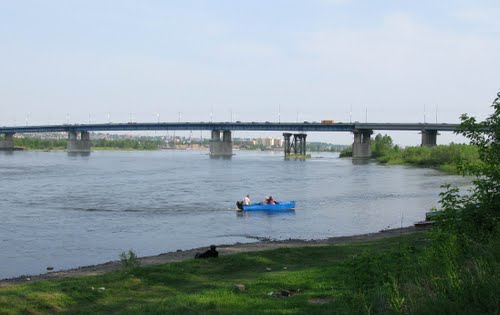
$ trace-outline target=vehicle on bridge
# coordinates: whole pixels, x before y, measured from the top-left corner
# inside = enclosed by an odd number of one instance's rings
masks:
[[[333,124],[334,122],[334,120],[322,120],[321,123],[324,124]]]

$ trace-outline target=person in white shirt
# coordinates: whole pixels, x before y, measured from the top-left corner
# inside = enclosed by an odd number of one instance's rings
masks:
[[[247,194],[245,198],[243,200],[243,204],[246,205],[250,205],[251,203],[249,196],[249,194]]]

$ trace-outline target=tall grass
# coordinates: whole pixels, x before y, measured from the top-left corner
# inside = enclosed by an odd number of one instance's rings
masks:
[[[496,314],[500,309],[500,296],[496,293],[500,291],[499,273],[500,269],[498,248],[499,242],[483,245],[475,244],[465,248],[453,234],[435,229],[429,236],[429,244],[425,246],[412,246],[380,253],[368,251],[345,262],[345,282],[350,292],[345,297],[350,308],[360,304],[359,313],[369,313],[448,314]]]

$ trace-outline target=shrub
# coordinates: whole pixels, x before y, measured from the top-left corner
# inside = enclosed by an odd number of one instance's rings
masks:
[[[140,262],[136,254],[130,249],[128,252],[123,252],[119,255],[122,266],[127,269],[134,269],[139,267],[140,266]]]

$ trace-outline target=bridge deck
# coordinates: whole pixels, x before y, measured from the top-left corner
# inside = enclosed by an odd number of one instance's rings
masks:
[[[375,130],[381,130],[420,131],[425,130],[448,131],[454,131],[458,129],[459,124],[453,124],[441,123],[437,124],[425,123],[338,123],[326,124],[313,122],[293,123],[259,122],[180,122],[176,123],[118,123],[96,124],[75,124],[53,125],[29,126],[0,127],[0,133],[24,133],[47,132],[88,131],[135,131],[158,130],[230,130],[237,131],[241,130],[245,131],[291,131],[304,132],[308,131],[317,132],[351,132],[364,129]]]

